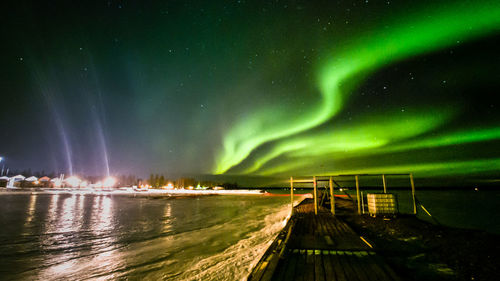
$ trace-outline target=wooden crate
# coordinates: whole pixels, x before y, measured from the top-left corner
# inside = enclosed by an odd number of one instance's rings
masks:
[[[370,215],[384,215],[388,214],[393,215],[398,213],[397,198],[395,194],[389,193],[372,193],[368,194],[367,193],[368,209]]]

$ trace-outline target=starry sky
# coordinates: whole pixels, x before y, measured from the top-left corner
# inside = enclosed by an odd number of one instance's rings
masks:
[[[5,158],[3,164],[11,168],[95,175],[130,173],[145,177],[149,172],[171,174],[287,177],[291,175],[318,175],[352,173],[414,173],[416,177],[476,177],[491,181],[499,177],[500,163],[500,53],[500,1],[374,1],[104,1],[14,1],[2,4],[1,28],[2,32],[0,86],[2,108],[0,112],[0,155]]]

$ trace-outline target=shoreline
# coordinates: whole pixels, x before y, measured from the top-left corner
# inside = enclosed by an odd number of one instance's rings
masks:
[[[115,196],[119,195],[121,196],[144,197],[183,197],[198,196],[221,195],[262,195],[267,194],[262,190],[162,190],[152,189],[140,191],[134,190],[132,188],[125,190],[121,189],[113,190],[76,189],[51,188],[0,188],[0,195],[58,195],[86,195],[109,196]]]

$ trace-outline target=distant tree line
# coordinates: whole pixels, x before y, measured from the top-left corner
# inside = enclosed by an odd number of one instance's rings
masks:
[[[9,169],[7,174],[7,168],[5,168],[4,171],[4,175],[7,176],[11,177],[17,175],[22,175],[26,177],[34,176],[38,178],[45,176],[52,178],[56,177],[60,176],[54,172],[45,172],[44,170],[38,171],[32,171],[31,168],[21,170],[17,169],[18,170],[13,170]]]
[[[169,184],[171,184],[175,187],[179,188],[191,186],[196,187],[198,184],[202,187],[207,187],[212,188],[218,186],[223,187],[226,189],[237,189],[238,187],[237,183],[218,182],[214,181],[198,180],[191,178],[186,178],[170,179],[161,174],[155,174],[151,173],[147,181],[147,184],[154,188],[160,188]]]
[[[168,179],[165,178],[164,175],[154,174],[150,174],[148,181],[148,184],[155,188],[164,186],[168,184],[169,183],[174,183]]]

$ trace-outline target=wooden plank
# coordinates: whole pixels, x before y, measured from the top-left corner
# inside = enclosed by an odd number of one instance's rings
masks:
[[[380,176],[383,174],[335,174],[331,176],[338,177],[350,177],[358,175],[359,176],[366,176],[371,177]],[[406,173],[387,173],[384,175],[389,176],[407,176],[410,174]]]
[[[294,179],[293,182],[296,183],[311,183],[314,181],[311,179]]]
[[[356,188],[356,193],[357,197],[356,200],[357,202],[358,214],[361,214],[360,196],[359,182],[359,178],[358,175],[355,176]]]
[[[314,257],[314,250],[307,250],[306,257],[305,280],[314,280],[315,269],[314,262],[315,262]]]
[[[329,254],[330,261],[334,270],[336,277],[337,280],[340,281],[347,281],[347,279],[345,271],[336,253],[338,251],[329,251],[330,255]]]
[[[332,248],[334,244],[330,231],[327,229],[326,225],[328,221],[327,219],[326,219],[324,214],[320,215],[318,215],[316,221],[317,226],[316,227],[316,233],[314,237],[314,239],[318,242],[316,243],[317,249],[332,249]]]
[[[370,274],[366,274],[366,267],[363,263],[362,259],[350,251],[346,251],[346,259],[350,264],[352,268],[359,280],[368,281],[377,281],[372,279]]]
[[[330,201],[331,207],[330,205],[330,210],[333,215],[335,215],[335,203],[334,190],[333,181],[333,177],[330,177],[329,179],[330,197]]]
[[[332,247],[336,244],[332,241],[334,240],[330,237],[332,236],[326,235],[323,236],[326,243],[326,245],[330,246],[331,247]]]
[[[296,222],[295,218],[291,218],[288,222],[287,225],[289,225],[286,235],[286,236],[283,242],[280,253],[279,252],[279,257],[282,258],[284,254],[286,249],[287,249],[287,245],[288,243],[294,228]]]
[[[314,200],[314,212],[316,216],[318,212],[317,206],[318,208],[318,200],[317,196],[318,198],[317,189],[317,181],[315,176],[313,177],[314,183],[313,182],[314,192],[313,196]]]
[[[330,230],[329,230],[327,225],[329,220],[331,219],[331,215],[323,215],[322,220],[322,228],[324,232],[323,235],[330,235]]]
[[[329,226],[329,222],[331,218],[326,216],[323,216],[322,221],[323,231],[322,236],[325,242],[328,247],[328,249],[332,249],[335,244],[334,240],[333,239],[333,234]]]
[[[353,269],[347,258],[347,256],[344,251],[336,251],[339,262],[345,273],[346,279],[350,281],[364,281],[359,279],[356,273]]]
[[[413,175],[411,172],[409,176],[410,177],[411,189],[412,194],[413,210],[413,214],[417,214],[416,198],[415,195],[415,186],[414,182]]]
[[[351,236],[346,233],[346,230],[342,225],[340,220],[336,218],[333,226],[335,227],[337,239],[338,245],[337,243],[337,248],[340,249],[348,249],[352,248],[352,242],[350,237]]]
[[[315,219],[314,215],[310,214],[304,219],[307,219],[308,224],[308,228],[307,233],[310,234],[314,234],[314,219]]]
[[[280,259],[278,264],[275,270],[272,274],[272,278],[269,280],[278,281],[286,280],[285,277],[287,268],[290,261],[290,259]]]
[[[333,234],[338,237],[341,237],[343,232],[339,227],[338,222],[339,222],[338,218],[333,218],[335,219],[331,220],[330,225],[332,228],[334,232]]]
[[[280,260],[279,255],[278,253],[275,253],[270,257],[269,262],[269,263],[263,275],[260,280],[263,281],[267,281],[271,280],[273,276],[276,272],[277,267]]]
[[[315,263],[315,280],[318,281],[325,281],[325,274],[323,266],[323,260],[322,255],[320,250],[315,250],[315,254],[314,256],[315,260],[314,265]]]
[[[346,232],[344,233],[351,234],[356,235],[356,234],[352,228],[351,228],[343,221],[339,219],[338,222],[340,227]]]
[[[317,236],[321,237],[323,236],[325,232],[324,227],[324,217],[321,213],[320,215],[318,215],[316,219],[317,227],[316,226],[317,232]]]
[[[317,216],[316,215],[315,221],[316,225],[315,230],[315,236],[320,238],[322,237],[324,232],[323,229],[323,225],[322,216],[321,214]]]
[[[347,248],[354,249],[368,249],[368,247],[350,227],[344,222],[339,220],[339,226],[343,229],[344,233],[342,236],[344,241]]]
[[[257,265],[257,270],[255,271],[251,277],[251,280],[257,280],[255,281],[261,280],[262,277],[267,267],[269,261],[265,260],[261,262]]]
[[[305,277],[306,259],[305,250],[300,250],[300,252],[296,254],[297,256],[297,261],[295,273],[293,280],[302,281],[306,280]]]
[[[301,217],[297,216],[294,232],[292,233],[292,237],[300,234],[303,230],[303,219]]]
[[[387,186],[386,175],[384,174],[382,175],[383,185],[383,189],[384,193],[387,193]]]
[[[297,270],[297,262],[299,261],[300,253],[293,253],[293,252],[288,255],[286,259],[283,260],[285,274],[284,274],[282,279],[276,279],[279,280],[286,280],[284,281],[292,280],[294,279],[296,268]],[[273,279],[274,281],[274,276]]]
[[[293,177],[290,177],[290,192],[291,206],[291,210],[292,216],[294,211],[294,205],[293,207],[294,201],[294,192],[293,188],[294,190],[293,183]]]
[[[331,221],[330,225],[332,228],[334,232],[333,235],[335,240],[333,241],[336,243],[337,247],[338,248],[345,244],[342,231],[339,229],[338,224],[338,219],[334,219],[336,220]]]
[[[356,235],[356,233],[342,220],[338,219],[337,221],[339,228],[343,231],[343,235],[349,236]]]
[[[334,234],[331,228],[330,224],[333,218],[334,217],[328,216],[323,216],[323,221],[322,221],[325,233],[325,235],[333,236]]]
[[[311,233],[314,237],[316,235],[317,231],[317,217],[315,216],[311,218]]]
[[[322,258],[325,276],[325,280],[337,281],[340,279],[337,279],[331,258],[330,254],[329,256],[329,251],[322,251],[323,256]]]

